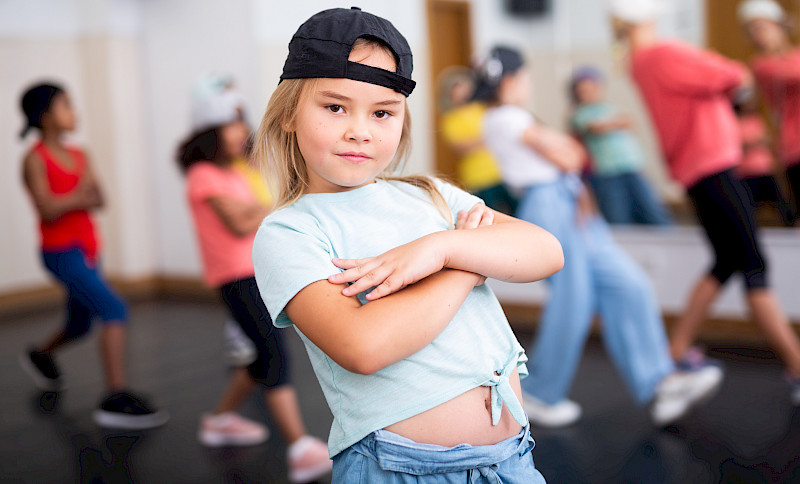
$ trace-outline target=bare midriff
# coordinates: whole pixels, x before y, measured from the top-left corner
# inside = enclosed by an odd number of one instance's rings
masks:
[[[520,433],[521,426],[512,416],[504,403],[498,425],[492,425],[491,402],[491,387],[478,386],[444,403],[419,414],[386,427],[385,429],[419,443],[433,444],[450,447],[465,443],[472,445],[493,445]],[[516,368],[509,378],[509,382],[517,398],[522,402],[519,376]]]

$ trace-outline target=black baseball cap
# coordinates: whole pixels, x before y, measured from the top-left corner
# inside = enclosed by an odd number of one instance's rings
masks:
[[[345,78],[375,84],[392,89],[406,96],[412,92],[416,84],[411,78],[413,67],[411,50],[405,38],[388,20],[363,11],[356,6],[349,9],[333,9],[325,10],[314,15],[301,25],[289,43],[289,52],[280,79],[321,78]],[[349,61],[348,59],[354,43],[359,38],[375,39],[386,45],[393,52],[397,66],[396,73],[386,70]]]

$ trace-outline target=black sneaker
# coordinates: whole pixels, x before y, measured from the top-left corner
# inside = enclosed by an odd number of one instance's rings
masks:
[[[56,391],[62,389],[62,382],[58,368],[51,356],[46,353],[34,350],[32,348],[20,355],[19,360],[21,366],[33,379],[37,387],[45,391]]]
[[[93,419],[97,425],[108,428],[133,429],[145,429],[160,426],[166,423],[169,418],[167,412],[153,408],[143,399],[126,392],[113,393],[102,401],[98,409],[93,412]]]

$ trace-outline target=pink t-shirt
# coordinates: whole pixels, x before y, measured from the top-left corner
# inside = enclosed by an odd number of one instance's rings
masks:
[[[772,156],[768,147],[764,144],[766,141],[766,127],[762,118],[756,114],[743,115],[739,119],[740,131],[743,145],[752,145],[744,148],[743,153],[742,162],[737,168],[737,173],[744,178],[766,176],[772,174]]]
[[[759,88],[770,107],[779,116],[780,130],[779,143],[780,155],[783,162],[790,166],[800,163],[800,47],[785,54],[773,56],[758,56],[752,62],[752,68]]]
[[[231,233],[209,203],[210,198],[222,196],[246,202],[255,202],[255,197],[246,179],[236,170],[222,168],[209,162],[198,162],[190,167],[186,174],[187,186],[187,194],[198,236],[204,267],[204,278],[206,283],[215,287],[231,282],[255,276],[252,259],[252,251],[255,232],[241,238]]]
[[[738,125],[728,94],[739,85],[745,74],[745,66],[721,56],[677,41],[668,41],[649,47],[637,49],[632,52],[631,67],[632,75],[648,108],[660,140],[661,147],[672,177],[687,188],[692,186],[704,178],[721,172],[737,165],[741,157],[741,144]]]

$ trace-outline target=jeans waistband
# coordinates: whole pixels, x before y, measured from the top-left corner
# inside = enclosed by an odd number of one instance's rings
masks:
[[[354,450],[375,459],[381,468],[388,471],[401,472],[413,475],[424,475],[464,471],[476,469],[482,474],[489,472],[493,465],[504,461],[516,454],[520,456],[532,451],[535,444],[530,434],[530,428],[527,424],[518,434],[494,445],[473,446],[468,444],[462,444],[452,447],[418,443],[394,433],[384,430],[375,431],[353,446]]]

